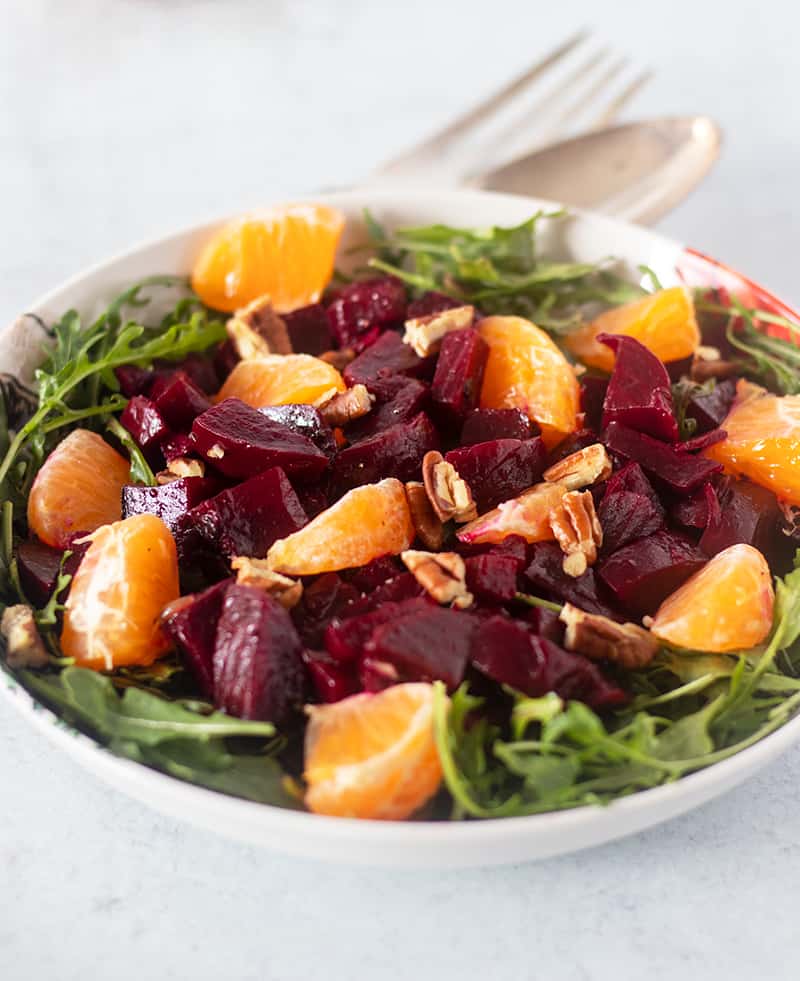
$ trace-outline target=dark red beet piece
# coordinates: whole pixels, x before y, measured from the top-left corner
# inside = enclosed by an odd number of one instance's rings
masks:
[[[633,337],[600,333],[596,339],[615,351],[615,365],[604,399],[601,425],[603,429],[613,422],[621,423],[635,430],[669,442],[676,442],[679,434],[674,409],[670,380],[663,363],[647,348]]]
[[[127,398],[146,393],[155,376],[153,371],[136,365],[122,365],[113,370],[119,383],[122,394]]]
[[[548,467],[574,453],[600,441],[600,437],[593,431],[585,428],[577,431],[565,439],[552,450],[548,456],[547,463]]]
[[[419,478],[422,460],[426,452],[440,448],[438,436],[430,420],[425,413],[419,413],[413,420],[395,426],[361,440],[356,444],[341,450],[333,462],[331,484],[337,494],[357,486],[375,482],[387,477],[395,477],[403,481]]]
[[[31,540],[20,543],[15,552],[20,583],[25,596],[35,608],[41,607],[45,605],[54,590],[61,567],[63,551],[51,547],[37,540]],[[74,575],[88,546],[88,542],[82,546],[71,546],[72,555],[64,561],[64,570],[66,574]]]
[[[506,439],[495,440],[453,450],[445,454],[446,461],[452,464],[470,487],[480,514],[490,510],[503,501],[513,498],[539,481],[544,470],[547,453],[543,442],[539,437],[525,441]]]
[[[410,572],[401,572],[365,594],[342,610],[341,617],[358,616],[379,609],[384,605],[398,603],[419,598],[426,598],[432,602],[424,589]]]
[[[562,644],[565,627],[556,611],[540,607],[526,607],[525,611],[518,615],[517,619],[522,619],[533,633],[552,641],[557,644]]]
[[[727,416],[735,397],[736,391],[736,380],[731,378],[718,383],[707,392],[697,392],[690,397],[686,409],[686,416],[695,419],[697,423],[697,432],[701,434],[708,431],[719,427]]]
[[[553,690],[564,699],[581,701],[597,711],[625,704],[628,700],[627,693],[604,675],[600,667],[584,656],[564,650],[552,641],[542,637],[534,637],[534,645],[544,653],[544,670],[542,680],[543,687],[541,694]]]
[[[193,383],[184,371],[175,371],[170,376],[156,380],[151,389],[150,396],[166,422],[173,430],[188,431],[196,417],[211,407],[211,402],[201,389]]]
[[[406,317],[407,300],[404,284],[396,277],[382,277],[354,282],[338,290],[334,298],[327,306],[327,315],[332,335],[340,348],[354,347],[368,330],[372,328],[401,323]]]
[[[399,334],[393,331],[386,331],[366,350],[357,357],[344,369],[343,378],[349,386],[359,383],[367,384],[383,374],[394,374],[425,378],[431,376],[435,361],[435,357],[420,358],[409,345],[405,344]]]
[[[195,446],[187,434],[171,434],[161,445],[161,449],[165,459],[168,463],[177,458],[191,456],[195,455]]]
[[[358,665],[358,675],[361,688],[366,693],[377,693],[401,681],[400,673],[396,667],[389,662],[381,661],[374,657],[368,655],[361,658]]]
[[[529,547],[525,539],[518,535],[510,535],[501,542],[494,544],[472,544],[461,542],[456,539],[454,545],[456,551],[466,557],[485,555],[500,555],[514,558],[520,570],[528,561],[528,551]]]
[[[615,619],[620,619],[606,598],[602,585],[595,575],[594,568],[590,567],[581,577],[573,578],[562,571],[563,554],[559,546],[552,542],[539,542],[530,547],[531,560],[523,575],[529,586],[528,591],[541,598],[562,602],[569,602],[588,613],[595,613]]]
[[[328,317],[322,304],[316,303],[280,315],[285,323],[293,351],[299,353],[304,353],[314,356],[318,356],[332,348],[332,337]]]
[[[312,480],[319,478],[328,465],[328,458],[309,438],[282,424],[273,421],[259,411],[234,398],[229,398],[211,408],[196,419],[192,426],[192,438],[199,453],[224,474],[236,478],[252,476],[272,466],[279,466],[288,474],[297,479]]]
[[[612,592],[622,606],[641,615],[654,613],[662,601],[705,564],[707,557],[684,534],[663,530],[650,536],[633,541],[600,562],[596,567],[598,576]]]
[[[302,654],[302,658],[308,670],[318,700],[324,703],[334,703],[357,692],[358,686],[354,672],[345,668],[324,651],[304,650]]]
[[[161,359],[155,362],[154,366],[156,378],[167,378],[177,371],[185,373],[194,385],[207,395],[214,394],[220,386],[219,376],[213,358],[207,353],[193,352],[179,362],[169,361]]]
[[[345,575],[346,580],[362,593],[370,593],[385,583],[401,574],[405,569],[396,557],[389,555],[385,555],[375,559],[363,566],[355,569]]]
[[[371,380],[367,386],[369,390],[376,398],[375,404],[369,413],[346,427],[345,432],[350,442],[354,443],[361,439],[387,429],[399,423],[408,421],[426,408],[429,401],[430,391],[429,386],[419,380],[391,375]]]
[[[671,509],[671,517],[675,522],[689,528],[704,530],[710,522],[718,520],[720,509],[718,500],[713,485],[709,482],[696,490],[689,495],[678,500]]]
[[[325,648],[332,657],[341,662],[355,662],[363,655],[366,642],[377,627],[401,616],[423,611],[432,606],[428,600],[420,598],[408,600],[402,603],[385,603],[374,610],[344,619],[336,619],[326,629],[324,638]]]
[[[612,475],[604,485],[604,493],[597,510],[603,533],[602,554],[609,554],[631,541],[652,534],[662,528],[664,523],[664,510],[657,495],[638,464],[632,461]]]
[[[171,612],[162,618],[162,630],[176,646],[184,663],[194,678],[204,697],[214,699],[213,660],[217,626],[222,610],[223,600],[233,580],[228,579],[214,585],[200,593],[183,599]]]
[[[410,303],[406,313],[406,319],[413,319],[438,313],[459,307],[462,303],[442,293],[435,291],[428,291]]]
[[[295,491],[303,508],[310,520],[329,507],[330,503],[326,489],[321,485],[306,485],[300,484],[295,487]]]
[[[214,354],[213,361],[214,368],[219,378],[223,380],[228,376],[240,359],[232,340],[228,339],[221,343]]]
[[[726,431],[721,429],[714,429],[693,437],[687,440],[675,444],[675,449],[684,452],[698,452],[706,448],[724,440],[727,435]]]
[[[274,422],[281,424],[311,440],[315,445],[330,457],[336,452],[336,442],[331,428],[322,418],[318,410],[313,406],[306,404],[287,404],[283,405],[261,407],[257,411]]]
[[[442,341],[431,390],[432,401],[440,415],[448,422],[461,422],[469,411],[477,407],[489,350],[488,345],[474,328],[467,328],[447,333]]]
[[[462,447],[499,439],[509,439],[526,440],[541,434],[537,424],[532,422],[521,409],[475,409],[467,414],[461,432],[460,443]]]
[[[713,516],[699,542],[702,552],[711,557],[731,545],[742,543],[751,545],[769,557],[773,554],[780,539],[781,513],[777,500],[772,492],[748,481],[724,477],[718,488],[719,509]]]
[[[213,660],[214,694],[216,706],[231,715],[244,719],[270,721],[279,726],[285,724],[302,704],[305,685],[305,668],[301,657],[302,645],[288,613],[278,602],[262,590],[254,587],[234,584],[226,592],[218,625]]]
[[[178,520],[177,533],[187,536],[187,541],[196,539],[228,557],[239,555],[263,557],[274,542],[298,530],[309,521],[283,469],[274,467],[203,502]]]
[[[159,486],[127,485],[122,489],[122,518],[145,513],[154,514],[162,520],[176,537],[176,542],[180,545],[180,536],[177,531],[180,519],[190,510],[219,491],[220,486],[218,481],[210,478],[195,476],[181,478]]]
[[[350,603],[359,598],[358,590],[335,573],[327,573],[318,577],[315,581],[305,588],[300,601],[291,611],[292,618],[305,645],[312,649],[318,649],[322,646],[325,629],[335,616]]]
[[[580,380],[581,404],[581,409],[585,415],[585,425],[596,431],[600,431],[604,402],[609,383],[608,377],[589,373],[582,376]]]
[[[144,396],[134,396],[123,411],[120,418],[121,424],[130,434],[150,461],[158,451],[160,443],[170,435],[169,429],[162,415],[154,403]]]
[[[514,599],[517,591],[517,575],[520,563],[512,556],[486,554],[465,559],[467,589],[480,601],[501,605]]]
[[[680,494],[688,493],[709,480],[712,475],[722,470],[721,464],[690,454],[680,452],[671,446],[645,434],[637,432],[617,422],[611,422],[605,431],[603,440],[607,448],[614,454],[638,462],[645,471],[673,492]]]

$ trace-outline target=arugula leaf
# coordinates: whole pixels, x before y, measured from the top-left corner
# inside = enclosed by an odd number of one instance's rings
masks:
[[[128,453],[130,458],[130,475],[132,483],[138,483],[150,486],[155,486],[157,482],[152,470],[146,460],[143,453],[131,435],[116,418],[111,418],[107,423],[106,427],[121,443]]]

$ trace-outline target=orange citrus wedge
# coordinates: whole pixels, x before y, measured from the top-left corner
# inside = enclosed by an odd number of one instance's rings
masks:
[[[433,797],[441,782],[442,772],[433,732],[433,686],[422,683],[406,683],[389,688],[377,694],[358,694],[330,705],[306,707],[310,718],[305,741],[305,778],[307,785],[305,803],[311,812],[337,816],[402,821]]]
[[[550,514],[558,505],[567,490],[565,486],[555,483],[541,483],[463,526],[456,533],[460,541],[471,544],[487,543],[498,543],[512,535],[520,535],[530,543],[551,540],[555,537],[550,524]]]
[[[226,380],[217,396],[218,401],[232,396],[257,409],[263,406],[295,403],[314,404],[345,390],[346,386],[340,374],[333,366],[322,360],[305,354],[267,355],[238,362]]]

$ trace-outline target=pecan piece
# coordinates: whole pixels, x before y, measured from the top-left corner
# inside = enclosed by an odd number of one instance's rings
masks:
[[[714,379],[725,379],[740,374],[740,367],[734,362],[723,359],[720,350],[711,346],[701,345],[695,350],[689,372],[691,380],[701,383]]]
[[[270,354],[292,354],[293,350],[285,322],[274,310],[269,297],[265,296],[256,299],[247,306],[236,311],[233,317],[227,321],[226,330],[236,349],[239,356],[243,360]]]
[[[262,589],[275,599],[288,610],[293,607],[300,601],[303,591],[303,583],[269,569],[267,559],[260,559],[243,556],[235,556],[231,561],[231,567],[237,574],[237,584],[253,586]]]
[[[438,451],[430,451],[423,457],[422,474],[424,487],[435,513],[443,523],[453,518],[457,523],[464,523],[474,520],[477,516],[477,509],[469,485],[460,476],[454,466],[446,462]]]
[[[596,513],[591,492],[578,490],[565,493],[558,506],[551,511],[549,521],[553,533],[565,556],[562,565],[564,572],[574,578],[581,576],[597,559],[597,550],[603,541],[602,528]]]
[[[566,626],[564,643],[568,650],[576,651],[593,660],[604,659],[615,662],[626,668],[633,669],[640,668],[651,662],[659,649],[659,642],[649,631],[633,623],[620,624],[600,615],[587,613],[567,602],[561,610],[560,619]]]
[[[333,427],[340,427],[369,413],[376,398],[369,393],[365,385],[359,383],[343,392],[336,394],[318,408],[323,420]]]
[[[408,344],[422,358],[437,351],[441,345],[442,338],[449,332],[470,327],[474,319],[474,306],[464,305],[421,317],[409,319],[405,323],[404,343]]]
[[[462,609],[471,605],[474,598],[467,589],[465,580],[466,570],[463,558],[455,552],[443,552],[437,553],[413,550],[405,550],[400,557],[404,564],[430,596],[440,604],[450,604],[456,608]]]
[[[352,348],[348,347],[340,350],[330,350],[325,352],[320,355],[320,359],[331,365],[341,372],[355,359],[356,353]]]
[[[443,525],[433,508],[422,482],[413,481],[405,484],[406,494],[413,524],[418,538],[429,550],[437,550],[441,548],[444,538],[444,530]]]
[[[205,474],[205,467],[203,461],[188,457],[177,457],[168,462],[166,470],[159,472],[156,476],[157,483],[163,485],[185,477],[192,477],[196,476],[203,477]]]
[[[555,463],[544,472],[543,478],[546,482],[563,484],[570,491],[580,489],[606,479],[611,475],[612,465],[605,447],[600,443],[596,443],[575,452]]]
[[[17,604],[6,608],[0,621],[0,631],[6,639],[7,646],[6,659],[8,666],[13,669],[24,668],[41,668],[48,664],[49,656],[39,633],[32,608],[24,604]]]

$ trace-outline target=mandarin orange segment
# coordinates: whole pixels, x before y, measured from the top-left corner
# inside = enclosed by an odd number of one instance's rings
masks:
[[[643,298],[607,311],[599,316],[591,323],[566,336],[565,347],[580,361],[586,365],[610,372],[614,368],[615,359],[613,351],[595,339],[599,333],[621,334],[634,337],[665,363],[690,357],[700,345],[701,339],[691,295],[686,287],[680,286],[661,290]]]
[[[27,505],[27,516],[30,529],[46,544],[62,549],[68,546],[71,538],[78,532],[91,533],[101,526],[120,518],[122,487],[130,481],[130,464],[97,434],[83,429],[75,429],[48,456],[33,482]]]
[[[517,497],[503,503],[459,529],[457,536],[460,541],[471,544],[497,544],[512,535],[519,535],[530,543],[551,540],[555,537],[550,524],[550,514],[558,504],[568,488],[558,483],[540,483]]]
[[[576,429],[580,398],[579,386],[572,367],[550,337],[542,330],[523,318],[511,316],[493,316],[482,319],[477,329],[490,348],[480,396],[481,408],[519,408],[541,426],[543,439],[549,448],[557,444]]]
[[[255,408],[271,405],[295,403],[315,404],[345,390],[345,383],[337,369],[323,360],[304,354],[269,355],[238,362],[226,380],[217,396],[218,401],[231,397],[235,397]]]
[[[74,658],[79,666],[102,670],[128,665],[148,665],[168,650],[170,645],[160,629],[159,618],[165,606],[178,598],[180,593],[176,547],[171,534],[160,518],[150,514],[139,514],[100,528],[91,535],[91,542],[72,581],[66,606],[60,644],[65,656]]]
[[[720,552],[661,604],[651,625],[651,632],[662,640],[679,647],[716,653],[721,653],[751,648],[763,642],[769,634],[773,623],[774,594],[769,566],[759,551],[747,544],[736,544]]]
[[[389,688],[377,694],[359,694],[330,705],[307,707],[310,718],[305,744],[306,806],[314,813],[346,817],[387,820],[401,820],[410,816],[435,794],[441,782],[442,770],[435,743],[433,725],[433,686],[423,683],[406,683]]]
[[[285,312],[317,301],[332,275],[336,251],[344,225],[344,217],[338,210],[324,205],[299,203],[275,207],[232,220],[219,229],[206,244],[195,264],[192,274],[192,286],[203,301],[214,309],[232,312],[267,294],[277,312]]]
[[[777,396],[756,385],[741,379],[737,385],[736,399],[721,427],[727,434],[724,440],[707,449],[704,455],[724,465],[726,472],[745,476],[774,492],[777,497],[792,504],[800,506],[800,395]]]
[[[272,545],[266,557],[273,571],[292,575],[309,575],[361,566],[382,555],[400,553],[411,546],[415,533],[403,484],[394,477],[352,489],[337,502],[319,514],[305,527]]]

